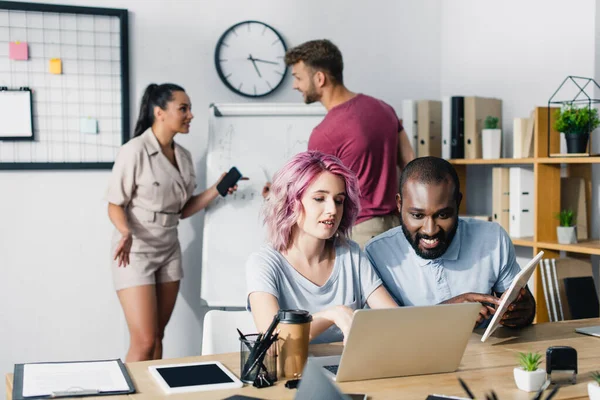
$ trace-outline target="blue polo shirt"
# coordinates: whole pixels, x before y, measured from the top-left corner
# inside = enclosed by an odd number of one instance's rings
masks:
[[[431,260],[424,259],[418,256],[406,238],[401,227],[394,228],[370,240],[366,245],[366,253],[391,295],[395,298],[399,305],[410,306],[435,305],[460,294],[471,292],[486,294],[501,293],[508,289],[515,276],[521,271],[516,261],[514,247],[507,233],[496,223],[470,219],[459,218],[457,232],[446,252],[439,258]]]

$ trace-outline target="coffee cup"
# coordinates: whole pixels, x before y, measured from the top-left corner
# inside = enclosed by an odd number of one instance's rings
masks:
[[[286,378],[296,378],[301,374],[308,358],[308,349],[310,337],[310,326],[313,318],[308,311],[302,310],[280,310],[278,314],[280,322],[277,328],[279,331],[278,339],[279,349],[278,355],[279,367],[279,375]]]

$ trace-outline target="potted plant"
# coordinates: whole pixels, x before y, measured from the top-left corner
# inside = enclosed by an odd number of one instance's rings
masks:
[[[571,103],[567,103],[561,109],[556,111],[556,119],[554,127],[557,131],[565,134],[568,153],[586,153],[590,133],[600,125],[600,120],[597,109],[589,107],[578,107]]]
[[[483,159],[497,159],[501,157],[501,130],[498,126],[499,122],[499,118],[491,116],[487,116],[487,117],[484,121],[484,128],[482,131],[482,155]]]
[[[568,209],[569,210],[563,210],[556,215],[560,222],[559,226],[557,228],[557,238],[559,244],[570,244],[577,243],[577,235],[575,223],[575,214],[572,210]]]
[[[520,353],[518,358],[520,367],[514,367],[514,376],[515,382],[518,388],[524,391],[531,392],[538,391],[546,381],[546,371],[539,367],[542,355],[538,353]]]
[[[596,371],[592,373],[592,377],[594,381],[588,383],[588,393],[590,400],[600,400],[600,372]]]

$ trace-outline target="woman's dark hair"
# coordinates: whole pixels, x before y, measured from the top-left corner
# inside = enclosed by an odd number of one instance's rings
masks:
[[[167,103],[173,99],[173,92],[178,91],[186,92],[183,88],[175,84],[167,83],[159,85],[153,83],[153,84],[148,85],[142,97],[138,119],[134,131],[135,138],[143,133],[151,127],[154,121],[154,108],[157,106],[164,110],[167,108]]]

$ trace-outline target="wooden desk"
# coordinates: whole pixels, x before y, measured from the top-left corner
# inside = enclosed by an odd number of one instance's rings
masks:
[[[575,333],[574,328],[579,327],[600,325],[600,318],[574,321],[549,323],[533,325],[518,332],[500,328],[485,344],[480,342],[482,332],[473,333],[457,372],[452,373],[395,378],[343,383],[339,385],[345,393],[367,393],[370,399],[415,399],[424,400],[429,393],[437,393],[458,396],[465,396],[458,382],[457,377],[464,379],[477,398],[485,398],[485,393],[493,389],[501,399],[532,399],[532,394],[521,391],[516,388],[513,377],[513,370],[517,361],[517,351],[539,351],[545,354],[545,350],[551,345],[566,345],[574,347],[578,352],[579,371],[577,384],[562,387],[554,399],[587,399],[587,383],[591,381],[590,371],[600,370],[600,339]],[[146,369],[149,365],[218,360],[239,376],[239,353],[230,353],[213,356],[203,356],[126,364],[139,393],[129,396],[133,400],[160,399],[165,397]],[[292,399],[297,391],[284,388],[284,381],[280,381],[273,388],[257,389],[248,385],[241,389],[201,392],[167,396],[171,399],[223,399],[236,393],[266,399]],[[342,348],[341,344],[311,345],[311,355],[332,355],[341,354]],[[6,374],[7,399],[12,400],[12,374]],[[101,399],[119,399],[123,397],[109,396]]]

